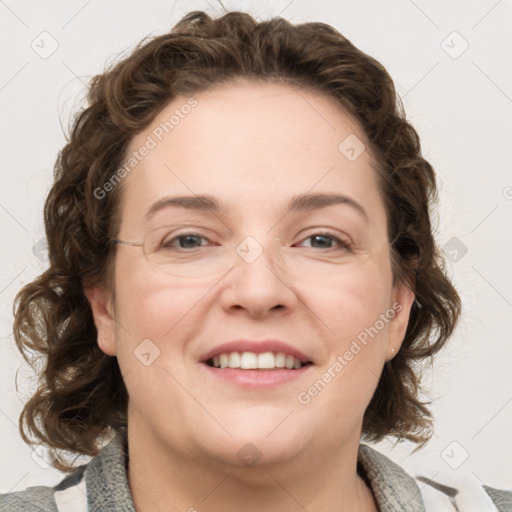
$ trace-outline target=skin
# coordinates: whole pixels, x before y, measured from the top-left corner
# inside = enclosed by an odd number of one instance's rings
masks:
[[[141,241],[146,231],[177,215],[195,225],[204,218],[222,246],[234,247],[249,235],[265,250],[250,264],[233,253],[232,270],[216,278],[192,279],[168,276],[149,264],[140,248],[118,245],[115,264],[115,302],[111,293],[99,287],[87,289],[98,331],[98,344],[104,352],[118,358],[130,398],[128,414],[129,469],[128,478],[137,510],[274,511],[377,510],[371,493],[355,470],[363,416],[385,362],[397,353],[404,336],[414,295],[404,284],[393,286],[385,212],[369,150],[350,162],[337,147],[351,133],[364,142],[366,137],[357,123],[325,97],[281,84],[241,82],[194,95],[199,104],[125,178],[119,239]],[[221,343],[242,338],[285,340],[309,356],[314,363],[304,375],[275,389],[244,389],[212,376],[199,361],[200,355]],[[300,403],[296,397],[318,380],[362,332],[398,303],[402,308],[308,405]],[[210,194],[227,206],[215,215],[172,207],[158,213],[148,225],[143,216],[152,204],[166,195]],[[342,193],[361,204],[368,219],[344,203],[308,212],[284,214],[291,196],[306,193]],[[310,236],[323,231],[320,227],[354,242],[353,253],[346,253],[342,265],[335,258],[336,250],[319,255]],[[168,104],[149,127],[132,140],[130,151],[140,148],[154,129],[189,99],[181,97]],[[148,367],[133,354],[138,345],[148,337],[161,353]],[[246,467],[236,453],[250,441],[262,457],[254,467]]]

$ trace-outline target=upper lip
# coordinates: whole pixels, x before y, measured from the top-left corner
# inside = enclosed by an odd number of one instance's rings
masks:
[[[279,352],[296,357],[303,363],[313,362],[309,357],[292,345],[282,341],[266,339],[261,341],[247,340],[237,340],[224,343],[216,346],[200,356],[200,362],[205,362],[223,353],[238,352],[252,352],[258,354],[268,352],[279,353]]]

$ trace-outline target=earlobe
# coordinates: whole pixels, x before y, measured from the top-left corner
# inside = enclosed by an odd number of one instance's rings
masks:
[[[396,314],[390,323],[389,338],[386,356],[386,361],[393,359],[398,352],[405,337],[410,316],[412,305],[415,299],[415,293],[404,282],[396,285],[394,296],[395,301],[392,306]]]
[[[101,350],[106,354],[112,356],[116,356],[115,333],[115,324],[112,299],[111,293],[100,286],[94,286],[83,290],[91,306],[92,311],[97,332],[97,342]]]

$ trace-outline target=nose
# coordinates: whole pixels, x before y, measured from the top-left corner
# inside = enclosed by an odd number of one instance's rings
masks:
[[[253,318],[261,318],[271,314],[284,314],[292,310],[298,304],[298,299],[292,288],[292,283],[288,283],[287,274],[277,258],[273,257],[274,253],[269,246],[264,249],[253,237],[248,237],[237,248],[237,255],[234,259],[234,266],[226,277],[220,300],[221,306],[228,312],[244,311]]]

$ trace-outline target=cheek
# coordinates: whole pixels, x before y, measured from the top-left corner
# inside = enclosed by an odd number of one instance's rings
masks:
[[[332,316],[332,322],[336,335],[331,346],[330,372],[336,375],[333,382],[331,399],[347,404],[363,412],[369,402],[377,384],[386,356],[389,326],[396,313],[392,303],[392,275],[389,257],[384,251],[380,257],[373,260],[360,272],[354,274],[343,282],[339,282],[333,300],[338,299],[339,306]],[[333,361],[340,363],[333,368]]]
[[[170,403],[175,405],[181,403],[185,408],[191,399],[176,382],[186,382],[185,346],[188,340],[196,338],[200,323],[197,316],[205,293],[204,285],[192,284],[178,285],[169,281],[169,277],[140,271],[129,278],[116,284],[116,334],[117,356],[130,398],[131,407],[150,422],[171,424],[167,409]],[[165,398],[161,393],[165,389]]]
[[[364,267],[351,273],[337,276],[333,274],[330,279],[329,285],[303,290],[302,295],[325,327],[328,338],[341,349],[359,334],[374,325],[379,319],[381,314],[385,313],[391,306],[392,282],[391,271],[388,258],[382,257],[368,262]],[[380,330],[384,333],[386,329],[381,326]]]
[[[205,294],[205,285],[192,282],[180,283],[170,277],[148,269],[141,272],[140,268],[136,270],[125,269],[119,273],[128,277],[116,280],[116,338],[119,357],[124,353],[130,356],[142,341],[150,339],[162,354],[180,350],[180,339],[186,339],[193,334],[198,322],[194,320],[194,315],[200,308],[201,302]]]
[[[389,261],[385,257],[371,261],[360,271],[347,275],[333,278],[328,288],[310,290],[307,303],[318,317],[325,328],[324,342],[326,346],[325,357],[321,362],[318,375],[308,390],[304,390],[303,403],[313,399],[319,415],[324,415],[328,411],[352,411],[350,418],[361,417],[375,390],[385,360],[390,317],[394,317],[394,311],[391,306],[392,281]]]

